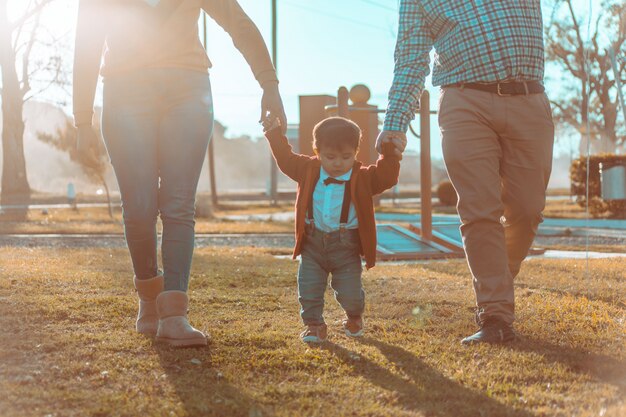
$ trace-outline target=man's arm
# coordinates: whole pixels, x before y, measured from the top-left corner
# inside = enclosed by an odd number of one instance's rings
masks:
[[[409,123],[414,119],[420,95],[424,87],[425,78],[430,72],[430,59],[429,54],[433,47],[433,40],[425,21],[422,7],[417,0],[401,0],[399,15],[399,31],[394,55],[395,59],[394,76],[392,86],[389,92],[389,102],[386,113],[383,131],[398,131],[406,134]]]
[[[97,0],[80,0],[77,22],[73,71],[73,106],[74,122],[76,126],[91,125],[93,116],[93,107],[106,32],[103,23],[107,20],[103,14],[103,8]]]

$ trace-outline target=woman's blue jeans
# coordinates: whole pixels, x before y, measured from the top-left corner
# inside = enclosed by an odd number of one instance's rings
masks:
[[[213,108],[210,81],[207,73],[189,70],[164,69],[145,69],[105,79],[102,121],[103,136],[119,185],[122,202],[125,235],[137,279],[147,279],[158,275],[156,217],[161,216],[163,227],[161,248],[165,289],[187,291],[194,244],[194,211],[196,190],[213,125]]]

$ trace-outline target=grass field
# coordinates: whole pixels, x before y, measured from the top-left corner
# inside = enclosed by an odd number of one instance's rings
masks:
[[[41,210],[30,210],[26,221],[0,221],[0,234],[24,234],[28,233],[41,234],[50,234],[54,233],[63,234],[81,233],[106,234],[123,234],[121,208],[115,208],[113,219],[109,216],[107,208],[103,207],[73,209],[67,208],[59,208],[49,209],[45,213]],[[196,219],[196,233],[286,233],[293,232],[293,222],[265,221],[231,221],[223,216],[230,214],[255,214],[261,209],[256,206],[249,207],[243,206],[220,211],[220,215],[212,219],[200,218]],[[284,206],[274,207],[267,207],[267,212],[288,211],[294,208],[290,204],[288,208]]]
[[[209,332],[212,339],[207,349],[176,350],[159,345],[133,331],[136,302],[131,279],[130,262],[125,250],[2,248],[0,260],[0,417],[60,416],[444,416],[448,417],[625,416],[626,408],[626,259],[581,261],[532,260],[525,264],[516,284],[519,341],[507,346],[462,347],[458,340],[473,332],[473,295],[466,262],[459,260],[418,264],[379,265],[365,274],[367,336],[361,340],[346,339],[339,331],[342,314],[329,292],[325,316],[330,328],[330,341],[317,349],[300,343],[295,285],[296,261],[274,258],[267,250],[247,248],[200,249],[196,252],[190,289],[190,320],[197,327]]]
[[[552,199],[547,200],[545,209],[543,213],[545,217],[554,218],[566,218],[583,219],[591,216],[586,213],[585,209],[580,206],[567,197]],[[380,207],[378,211],[383,212],[406,213],[420,213],[420,205],[415,203],[404,203],[400,201],[397,205],[388,205]],[[455,206],[444,206],[433,201],[433,214],[457,214]]]
[[[0,234],[122,234],[121,209],[114,207],[114,218],[109,217],[107,207],[92,207],[73,210],[67,207],[46,209],[46,211],[30,209],[26,221],[13,221],[0,217]],[[237,203],[221,204],[219,210],[215,210],[212,218],[196,218],[196,234],[254,234],[293,233],[293,223],[289,221],[281,221],[280,218],[260,221],[256,220],[230,219],[231,215],[248,216],[290,212],[293,208],[293,203],[286,202],[272,207],[266,203]],[[546,216],[558,218],[585,218],[585,211],[567,199],[548,200],[545,212]],[[536,244],[546,249],[584,251],[588,246],[580,238],[578,242],[567,239],[561,242],[554,239],[547,244],[542,241]],[[623,243],[599,242],[592,240],[588,247],[588,251],[609,252],[625,252],[626,247]],[[396,206],[387,204],[378,208],[379,212],[409,213],[414,214],[419,212],[419,205],[405,203]],[[455,214],[455,208],[435,205],[434,214]],[[407,225],[399,223],[402,227]]]
[[[93,207],[74,210],[67,208],[52,208],[45,211],[39,210],[29,210],[26,221],[15,221],[0,218],[0,233],[39,233],[123,233],[121,221],[122,217],[120,207],[115,207],[113,211],[113,219],[109,216],[107,207]],[[293,203],[289,202],[273,206],[261,203],[249,204],[222,204],[219,209],[214,211],[214,218],[196,218],[196,232],[201,233],[278,233],[291,232],[293,228],[291,222],[272,221],[231,221],[226,218],[230,215],[252,215],[262,213],[274,213],[289,212],[293,210]],[[584,210],[568,199],[548,200],[545,212],[546,217],[565,218],[585,218]],[[385,204],[376,211],[390,213],[419,213],[420,205],[411,203],[403,203],[399,205]],[[433,207],[434,214],[456,214],[456,208],[437,205]]]

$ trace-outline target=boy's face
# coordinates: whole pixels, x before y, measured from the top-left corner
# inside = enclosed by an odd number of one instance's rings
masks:
[[[356,158],[357,149],[349,147],[336,148],[330,147],[326,147],[317,151],[318,156],[325,171],[332,177],[338,177],[348,172],[352,168]]]

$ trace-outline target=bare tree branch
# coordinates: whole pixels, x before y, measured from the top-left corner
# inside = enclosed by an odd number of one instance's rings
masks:
[[[608,49],[612,47],[621,50],[626,32],[624,28],[626,5],[619,0],[606,0],[602,9],[589,27],[590,31],[588,44],[583,41],[583,29],[577,18],[577,11],[572,0],[555,1],[551,22],[546,30],[546,57],[548,62],[552,62],[562,68],[565,75],[560,78],[567,87],[557,98],[553,99],[555,121],[564,125],[568,125],[581,132],[581,145],[587,133],[596,135],[601,138],[605,150],[622,143],[626,128],[623,124],[617,124],[617,105],[615,79],[624,77],[625,62],[620,61],[618,74],[614,75],[609,58]]]
[[[21,87],[22,96],[25,96],[30,90],[30,82],[28,74],[28,70],[30,61],[30,56],[32,52],[33,47],[36,41],[37,33],[37,29],[39,26],[41,13],[35,15],[35,20],[33,29],[26,49],[22,55],[22,89]]]
[[[50,3],[55,0],[40,0],[36,5],[28,10],[24,15],[20,16],[20,18],[15,21],[10,23],[9,30],[12,31],[21,26],[32,17],[39,14],[43,9],[45,7]]]

